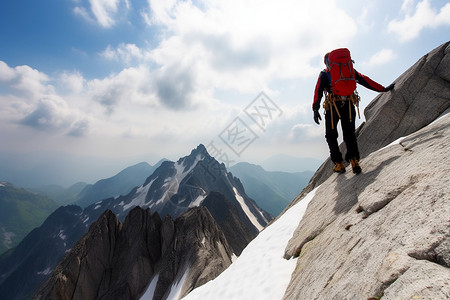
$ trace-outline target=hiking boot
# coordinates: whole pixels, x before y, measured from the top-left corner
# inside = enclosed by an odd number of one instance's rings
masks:
[[[361,168],[359,164],[359,161],[356,159],[352,159],[350,160],[352,167],[353,173],[358,174],[361,172]]]
[[[335,163],[335,165],[333,169],[334,172],[340,173],[344,173],[345,171],[345,167],[343,163],[344,162],[338,162],[340,163]]]

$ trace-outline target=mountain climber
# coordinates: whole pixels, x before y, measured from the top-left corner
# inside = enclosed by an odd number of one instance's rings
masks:
[[[322,119],[319,112],[320,105],[323,94],[325,93],[326,99],[324,102],[325,113],[326,139],[330,152],[330,157],[334,164],[333,171],[340,173],[345,172],[345,168],[342,155],[337,141],[338,137],[337,124],[341,118],[341,124],[343,136],[347,151],[345,157],[346,161],[351,163],[353,172],[357,174],[361,172],[361,168],[359,164],[359,153],[355,131],[355,105],[358,106],[359,97],[355,89],[358,83],[371,90],[379,92],[386,92],[394,89],[394,84],[385,87],[353,69],[352,61],[348,50],[344,48],[335,50],[335,51],[345,49],[348,53],[350,68],[351,78],[339,79],[337,81],[342,80],[342,83],[353,81],[354,86],[349,96],[342,96],[333,92],[332,82],[334,83],[329,72],[333,69],[329,57],[332,52],[327,53],[324,57],[324,61],[326,68],[320,74],[316,84],[313,103],[314,120],[318,125]],[[342,77],[342,70],[339,70],[340,73]],[[338,65],[337,63],[332,65]]]

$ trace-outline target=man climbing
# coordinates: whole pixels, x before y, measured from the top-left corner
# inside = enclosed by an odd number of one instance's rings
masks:
[[[352,167],[353,173],[357,174],[361,172],[361,168],[359,164],[359,153],[355,131],[355,115],[356,117],[355,105],[358,106],[359,97],[356,91],[356,82],[369,89],[379,92],[386,92],[394,89],[394,84],[385,87],[353,69],[353,62],[350,57],[350,52],[345,48],[341,48],[328,53],[324,57],[324,61],[326,68],[320,74],[316,84],[313,104],[314,120],[318,125],[321,118],[319,111],[322,97],[325,92],[324,108],[325,112],[326,139],[330,152],[330,157],[334,164],[333,171],[340,173],[345,172],[345,168],[342,155],[337,141],[338,137],[337,124],[340,118],[343,137],[347,151],[345,157],[346,161],[351,163]]]

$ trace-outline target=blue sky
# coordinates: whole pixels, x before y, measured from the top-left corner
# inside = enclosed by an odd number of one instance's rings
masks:
[[[67,185],[80,180],[90,182],[113,175],[129,165],[143,161],[153,164],[162,158],[176,159],[187,154],[201,142],[230,162],[246,161],[261,164],[269,157],[279,154],[324,160],[329,152],[323,136],[323,125],[317,126],[312,122],[311,104],[314,86],[326,52],[339,47],[349,47],[357,70],[384,85],[388,85],[425,54],[450,39],[450,2],[430,0],[379,1],[335,0],[303,1],[285,0],[275,1],[235,0],[199,1],[107,0],[16,0],[1,2],[0,7],[0,141],[0,179],[20,183],[55,183]],[[359,87],[363,108],[378,94]],[[230,134],[233,130],[247,133],[237,139]],[[254,107],[260,107],[259,116],[251,112]]]

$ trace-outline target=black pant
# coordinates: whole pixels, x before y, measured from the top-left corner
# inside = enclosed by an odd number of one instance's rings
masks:
[[[338,135],[337,124],[340,120],[343,133],[343,139],[346,145],[347,151],[345,158],[348,162],[351,158],[359,159],[359,153],[355,131],[355,120],[356,114],[354,106],[348,99],[344,101],[336,101],[336,105],[342,118],[339,118],[334,105],[331,110],[333,114],[333,122],[332,121],[330,109],[326,110],[325,115],[326,133],[325,137],[329,147],[331,160],[336,163],[344,161],[337,141]],[[351,122],[350,119],[350,112],[351,114]]]

